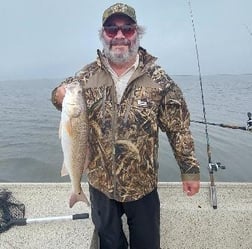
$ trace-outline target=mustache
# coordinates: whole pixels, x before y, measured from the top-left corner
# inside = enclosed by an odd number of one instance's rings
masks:
[[[131,45],[131,41],[127,39],[112,39],[110,43],[111,46],[120,45],[130,46]]]

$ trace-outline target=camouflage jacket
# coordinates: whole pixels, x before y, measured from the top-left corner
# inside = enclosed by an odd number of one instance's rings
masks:
[[[88,180],[91,185],[105,194],[110,198],[123,202],[137,200],[150,192],[157,186],[158,176],[158,134],[159,128],[166,133],[181,171],[182,180],[199,180],[199,164],[195,157],[193,138],[189,129],[190,117],[184,98],[180,89],[161,67],[155,64],[156,59],[147,53],[144,49],[139,48],[139,65],[129,81],[121,100],[118,105],[115,85],[109,72],[105,65],[103,55],[98,49],[98,57],[96,61],[80,70],[74,77],[68,78],[60,84],[67,84],[76,79],[82,83],[85,90],[85,95],[89,112],[89,122],[90,127],[89,140],[91,154],[88,169]],[[62,108],[54,102],[55,88],[52,94],[52,101],[58,109]]]

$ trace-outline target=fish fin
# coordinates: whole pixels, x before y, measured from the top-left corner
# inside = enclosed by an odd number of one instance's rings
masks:
[[[90,204],[87,198],[82,189],[81,188],[81,192],[76,194],[77,193],[73,193],[72,191],[69,201],[69,207],[71,208],[73,207],[75,203],[80,201],[85,202],[89,207],[90,205]]]
[[[83,170],[82,174],[85,174],[87,172],[88,166],[90,162],[90,149],[88,145],[86,149],[86,154],[84,164]]]
[[[70,135],[68,136],[72,136],[72,126],[71,119],[67,122],[66,123],[66,127],[67,133]]]
[[[81,112],[81,108],[78,106],[74,108],[73,109],[72,117],[76,118],[80,116]]]
[[[64,163],[63,163],[61,171],[61,175],[62,177],[68,175],[69,175],[69,174],[66,167]]]

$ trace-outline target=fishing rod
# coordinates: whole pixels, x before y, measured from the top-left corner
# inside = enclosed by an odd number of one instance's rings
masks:
[[[241,126],[231,125],[219,123],[206,122],[206,123],[203,121],[193,120],[189,120],[194,123],[206,124],[210,125],[219,126],[225,128],[238,129],[242,130],[246,130],[248,129],[244,126]]]
[[[198,70],[199,80],[201,92],[201,96],[203,111],[203,116],[205,127],[205,131],[207,146],[208,163],[208,167],[210,179],[210,192],[211,204],[214,209],[217,209],[217,198],[216,187],[213,173],[219,169],[225,169],[225,166],[222,166],[220,162],[214,163],[212,162],[210,144],[208,132],[208,123],[206,117],[206,111],[205,106],[204,95],[202,79],[200,65],[199,54],[196,36],[196,32],[194,23],[194,19],[190,0],[188,0],[189,9],[191,20],[194,37],[195,49],[196,53]]]
[[[210,125],[219,126],[223,128],[239,129],[241,130],[252,131],[252,120],[251,116],[252,116],[251,112],[248,112],[247,114],[248,118],[247,122],[247,126],[242,126],[232,125],[220,123],[206,122],[206,124]],[[196,123],[205,124],[205,122],[204,121],[194,120],[190,120],[191,122]]]

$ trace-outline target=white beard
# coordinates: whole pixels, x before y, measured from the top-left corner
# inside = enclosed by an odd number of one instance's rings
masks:
[[[135,57],[137,55],[140,44],[140,39],[138,38],[129,45],[129,49],[127,52],[119,54],[116,52],[111,50],[111,44],[110,42],[106,42],[104,38],[101,39],[102,42],[105,56],[112,62],[115,64],[119,65],[124,64],[124,63],[129,61],[130,59]]]

